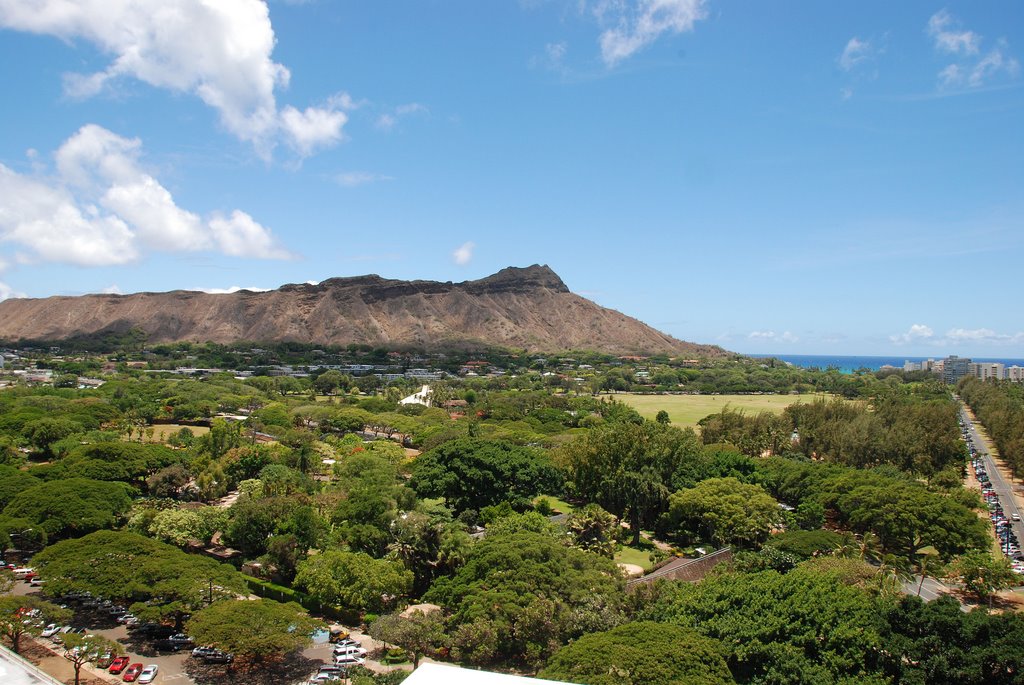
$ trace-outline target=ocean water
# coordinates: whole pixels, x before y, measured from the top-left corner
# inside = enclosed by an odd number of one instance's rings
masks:
[[[849,356],[815,355],[759,354],[752,354],[747,356],[758,358],[764,358],[773,357],[797,366],[805,368],[818,368],[823,369],[834,367],[844,373],[852,373],[854,370],[864,368],[875,371],[887,364],[901,369],[905,361],[914,361],[918,362],[933,359],[938,360],[945,357],[887,356]],[[997,362],[1002,363],[1008,367],[1013,365],[1024,366],[1024,359],[969,357],[974,362]]]

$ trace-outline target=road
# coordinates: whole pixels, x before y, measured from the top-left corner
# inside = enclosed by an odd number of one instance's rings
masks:
[[[985,443],[961,401],[961,415],[968,430],[968,434],[971,438],[979,459],[983,462],[993,489],[998,496],[1005,515],[1011,520],[1011,525],[1019,540],[1024,540],[1024,521],[1012,521],[1012,515],[1017,514],[1019,519],[1024,519],[1024,514],[1018,506],[1012,491],[1012,487],[1003,477],[1002,473],[989,453]]]
[[[913,580],[902,582],[902,589],[905,595],[917,595],[923,600],[927,602],[934,600],[943,595],[950,595],[960,602],[961,611],[966,612],[970,611],[971,607],[963,603],[953,589],[933,578],[925,578],[922,586],[920,576],[915,576]],[[918,587],[921,586],[920,594],[918,595]]]

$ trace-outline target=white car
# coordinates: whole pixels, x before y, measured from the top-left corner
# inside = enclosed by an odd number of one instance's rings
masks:
[[[332,652],[336,655],[345,654],[353,654],[359,656],[365,656],[367,652],[366,648],[356,645],[345,645],[343,646],[335,646]]]
[[[146,666],[138,676],[137,682],[143,684],[152,683],[158,673],[158,665],[154,664]]]
[[[61,630],[62,626],[58,624],[51,623],[40,633],[41,637],[46,638],[51,638],[55,635]]]
[[[334,660],[335,664],[342,665],[359,665],[365,663],[364,659],[354,654],[341,654],[339,655],[335,655]]]

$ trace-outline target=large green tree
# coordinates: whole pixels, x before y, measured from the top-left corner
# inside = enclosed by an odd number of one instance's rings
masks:
[[[26,519],[45,530],[50,539],[81,535],[118,524],[131,506],[133,489],[123,483],[99,481],[81,478],[70,479],[41,483],[16,494],[2,512],[4,516]]]
[[[544,453],[536,449],[514,445],[509,442],[464,438],[446,443],[420,456],[414,464],[411,485],[423,497],[444,497],[447,505],[457,512],[469,509],[477,510],[506,501],[525,508],[537,493],[558,491],[560,484],[560,473]]]
[[[1,596],[0,601],[0,634],[10,642],[12,650],[17,654],[20,650],[22,637],[27,635],[32,636],[39,635],[47,623],[63,623],[71,618],[72,612],[56,605],[33,596]],[[26,617],[25,613],[38,609],[39,615],[33,619]]]
[[[188,634],[199,644],[211,646],[234,655],[236,660],[259,664],[277,661],[288,654],[311,644],[313,631],[324,625],[311,618],[301,606],[295,603],[284,604],[265,599],[253,600],[229,600],[216,603],[194,614],[186,625]]]
[[[734,681],[725,662],[723,646],[691,629],[669,624],[650,622],[634,622],[607,631],[585,635],[557,652],[539,675],[543,677],[588,685],[646,685],[654,683],[661,685],[725,685]]]
[[[106,654],[116,656],[124,653],[123,647],[117,642],[103,636],[91,634],[69,634],[64,636],[63,641],[62,656],[71,663],[74,670],[74,685],[79,685],[81,670],[86,663],[95,662]]]
[[[298,564],[295,584],[306,589],[310,595],[322,603],[340,606],[348,610],[378,613],[394,606],[411,588],[413,576],[400,562],[383,559],[375,559],[366,554],[331,550],[308,558]]]
[[[188,615],[212,602],[244,593],[246,587],[243,577],[229,566],[205,557],[185,553],[175,547],[133,533],[108,531],[100,531],[86,536],[52,545],[35,556],[33,561],[47,582],[48,591],[57,594],[75,590],[86,591],[131,605],[131,611],[141,618],[152,620],[173,620],[179,628]]]
[[[766,540],[773,526],[781,521],[781,514],[777,502],[759,486],[745,484],[734,478],[716,478],[703,481],[692,488],[680,491],[671,496],[665,524],[665,529],[693,542],[707,540],[719,545],[757,546]]]
[[[425,601],[440,604],[449,613],[448,629],[459,657],[474,663],[512,662],[537,667],[558,645],[585,633],[609,628],[621,622],[624,581],[619,570],[609,559],[566,546],[554,535],[545,531],[531,530],[530,517],[522,517],[527,525],[519,526],[505,518],[468,551],[465,565],[452,577],[439,578],[424,596]]]
[[[681,583],[670,587],[658,601],[640,613],[640,618],[690,626],[726,645],[729,669],[738,682],[787,685],[879,682],[884,660],[883,613],[892,604],[869,589],[874,570],[858,561],[829,559],[805,562],[784,575],[775,571],[715,574],[696,584]]]
[[[960,582],[967,591],[973,593],[981,602],[990,601],[996,592],[1011,587],[1019,581],[1018,577],[1007,558],[1002,556],[995,558],[988,552],[977,551],[965,554],[953,560],[947,569],[947,577]]]

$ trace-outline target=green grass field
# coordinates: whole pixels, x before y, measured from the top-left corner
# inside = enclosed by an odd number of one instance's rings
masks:
[[[643,395],[627,393],[615,393],[607,396],[625,403],[637,410],[645,418],[654,419],[660,410],[666,410],[673,425],[680,427],[696,427],[699,420],[711,414],[719,413],[726,407],[752,415],[765,411],[780,413],[788,406],[798,402],[809,403],[820,397],[828,396],[811,394],[795,395]]]
[[[617,563],[622,563],[633,564],[642,567],[646,573],[653,569],[653,564],[650,559],[650,551],[624,546],[615,553],[614,560]]]

